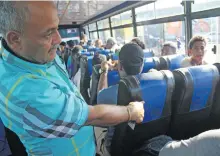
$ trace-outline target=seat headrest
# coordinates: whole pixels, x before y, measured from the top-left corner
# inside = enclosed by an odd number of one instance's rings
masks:
[[[127,89],[130,95],[126,95],[128,96],[132,96],[132,100],[134,101],[138,101],[142,100],[145,101],[144,107],[145,111],[145,114],[143,122],[144,123],[158,119],[164,116],[170,115],[171,113],[171,105],[170,105],[172,93],[174,88],[174,81],[173,74],[169,71],[154,71],[156,72],[144,73],[137,76],[133,76],[122,79],[119,84],[119,88],[123,85],[127,86]],[[118,91],[122,92],[122,89]]]
[[[215,88],[219,80],[219,73],[217,67],[216,67],[213,65],[204,65],[200,66],[196,66],[187,68],[181,68],[174,71],[180,73],[185,81],[186,87],[190,87],[193,91],[191,92],[193,93],[190,107],[190,111],[200,110],[201,109],[206,107],[206,106],[211,104],[212,103],[207,103],[214,97],[212,97],[215,90]],[[193,86],[191,86],[192,84],[187,82],[191,82],[189,81],[193,82]]]
[[[144,49],[146,50],[142,50],[144,51],[144,56],[145,58],[154,57],[154,53],[151,51]]]
[[[112,60],[119,60],[119,56],[115,54],[112,55]]]
[[[163,56],[163,57],[167,62],[169,71],[170,69],[171,71],[176,69],[181,68],[181,64],[182,60],[187,56],[184,54],[174,54],[176,55]]]
[[[120,77],[118,73],[118,71],[114,70],[110,71],[108,73],[108,86],[110,86],[114,85],[118,83],[120,79]]]
[[[145,58],[144,61],[144,65],[142,73],[146,73],[151,69],[158,69],[159,63],[159,58],[155,57],[150,57],[152,58]]]

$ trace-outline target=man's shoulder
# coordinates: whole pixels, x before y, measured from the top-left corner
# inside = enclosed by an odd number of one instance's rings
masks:
[[[191,65],[191,61],[190,57],[187,57],[183,59],[181,63],[181,67],[188,67],[193,65]]]

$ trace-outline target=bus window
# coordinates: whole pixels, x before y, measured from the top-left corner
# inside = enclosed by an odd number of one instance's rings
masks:
[[[143,40],[146,45],[146,47],[153,50],[155,55],[156,56],[160,56],[161,52],[162,45],[167,41],[172,42],[176,45],[177,49],[177,52],[181,53],[185,53],[185,33],[184,22],[180,21],[176,21],[178,22],[173,22],[161,24],[151,25],[138,26],[137,29],[138,37],[142,40]]]
[[[90,32],[90,38],[91,40],[95,40],[98,39],[97,31],[93,32]]]
[[[182,0],[169,0],[169,4],[168,1],[164,0],[157,0],[159,1],[155,2],[155,8],[156,18],[166,17],[170,16],[179,15],[184,13],[184,9],[182,5],[181,4]]]
[[[110,30],[104,30],[106,31],[101,31],[97,32],[99,33],[99,40],[100,38],[103,42],[103,44],[106,44],[107,39],[110,37],[111,37]]]
[[[200,11],[207,10],[215,8],[219,8],[220,6],[220,1],[218,0],[194,0],[194,3],[192,5],[192,12],[195,12]]]
[[[128,28],[117,29],[113,29],[113,37],[117,40],[118,44],[124,44],[130,42],[134,36],[133,32],[133,28],[132,27],[128,27]]]
[[[136,17],[136,21],[139,22],[147,20],[155,19],[154,4],[156,3],[152,3],[150,4],[149,4],[139,7],[135,9]]]

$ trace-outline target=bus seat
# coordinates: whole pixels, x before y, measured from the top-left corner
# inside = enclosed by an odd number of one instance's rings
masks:
[[[153,51],[150,51],[146,49],[142,51],[144,51],[144,56],[145,58],[154,57],[154,55]]]
[[[117,54],[113,54],[112,56],[112,60],[119,60],[119,56]]]
[[[119,82],[120,78],[118,72],[119,71],[113,70],[111,71],[109,71],[108,74],[108,86],[112,86],[117,84]]]
[[[93,67],[92,78],[92,82],[90,90],[90,105],[94,105],[97,104],[97,92],[99,80],[100,76],[99,71],[101,67],[101,66],[99,63],[98,65],[94,65]]]
[[[88,70],[90,77],[92,75],[92,71],[93,67],[92,62],[93,56],[91,56],[87,57],[88,61],[87,60],[88,64]]]
[[[210,129],[215,129],[220,128],[220,112],[219,114],[220,110],[220,81],[219,81],[216,87],[214,98],[213,103],[212,109],[210,117]],[[218,68],[219,74],[220,72],[220,63],[216,63],[214,65]]]
[[[90,76],[88,68],[88,60],[87,56],[82,55],[80,59],[80,66],[81,72],[80,87],[80,91],[83,97],[88,104],[89,102],[90,99],[89,98],[88,90],[90,87]]]
[[[174,139],[187,139],[196,135],[206,130],[207,130],[208,121],[211,111],[215,89],[216,86],[219,79],[219,74],[217,68],[213,65],[204,65],[200,66],[185,68],[178,69],[173,72],[175,80],[175,86],[174,93],[172,99],[172,118],[171,123],[170,136]]]
[[[94,52],[84,52],[82,51],[81,55],[89,56],[93,56],[94,54]]]
[[[118,86],[119,85],[115,85],[111,86],[99,92],[97,98],[97,104],[115,104],[116,106],[117,102]]]
[[[116,129],[113,137],[111,151],[111,155],[118,156],[127,156],[131,155],[132,151],[133,151],[142,145],[144,141],[146,141],[156,136],[164,134],[168,132],[170,124],[171,114],[171,99],[174,88],[174,80],[173,75],[171,71],[154,71],[156,72],[145,73],[138,76],[130,76],[122,79],[119,84],[118,93],[118,102],[117,100],[118,105],[124,105],[130,102],[135,101],[145,101],[144,107],[145,113],[143,123],[135,126],[133,131],[128,125],[128,123],[123,123],[116,126]]]
[[[155,57],[151,57],[149,58],[145,58],[144,61],[144,65],[142,73],[146,73],[151,69],[155,69],[160,70],[159,65],[160,67],[160,62],[159,58]]]
[[[27,156],[26,150],[24,146],[20,140],[16,133],[15,133],[9,129],[5,127],[6,137],[8,141],[10,149],[11,149],[12,155],[13,156]]]
[[[174,54],[176,55],[163,56],[162,59],[163,57],[166,61],[168,69],[172,71],[176,69],[181,68],[181,64],[182,60],[187,56],[184,54]]]
[[[6,134],[4,126],[0,118],[0,155],[5,156],[7,156],[11,154],[11,152],[6,136]]]

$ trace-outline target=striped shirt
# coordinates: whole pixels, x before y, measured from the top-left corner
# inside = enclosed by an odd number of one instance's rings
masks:
[[[68,78],[68,74],[65,68],[58,56],[56,56],[55,60],[49,63],[42,65],[31,63],[17,57],[11,53],[6,44],[0,51],[0,108],[0,116],[5,126],[13,131],[17,134],[24,145],[29,155],[42,156],[62,156],[72,155],[83,156],[95,156],[95,147],[93,131],[93,127],[89,126],[83,126],[87,120],[89,111],[88,106],[80,94],[78,90],[71,82]]]

